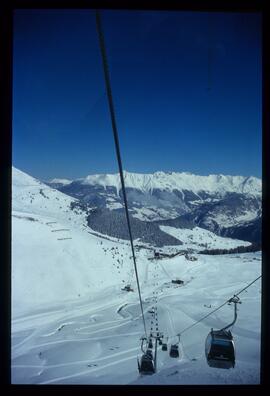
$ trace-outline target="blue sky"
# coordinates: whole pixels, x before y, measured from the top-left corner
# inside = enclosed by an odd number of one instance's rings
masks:
[[[103,11],[102,16],[124,169],[132,172],[149,173],[160,170],[167,171],[184,171],[204,175],[216,173],[261,177],[262,123],[261,84],[261,14],[154,11]],[[96,173],[112,173],[118,171],[95,23],[95,16],[93,10],[16,10],[14,18],[13,115],[13,165],[34,176],[45,180],[55,177],[77,178]]]

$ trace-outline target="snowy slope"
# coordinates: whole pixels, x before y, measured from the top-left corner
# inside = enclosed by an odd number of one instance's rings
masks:
[[[121,284],[129,276],[131,265],[126,266],[120,275],[119,268],[124,258],[130,263],[130,254],[126,244],[121,244],[118,250],[113,242],[107,241],[88,233],[86,225],[86,213],[79,210],[75,211],[70,209],[70,203],[75,200],[56,190],[52,189],[13,167],[12,196],[12,305],[13,316],[17,316],[22,312],[50,304],[54,304],[87,295],[92,291],[101,289],[108,285],[112,286],[116,284],[119,289]],[[107,258],[109,249],[114,251],[114,257]],[[110,279],[106,276],[111,273]]]
[[[235,248],[239,246],[248,246],[251,244],[248,242],[235,239],[221,237],[208,230],[197,227],[190,230],[188,229],[178,229],[173,227],[167,226],[160,226],[160,229],[165,232],[180,240],[183,244],[180,248],[187,249],[191,249],[195,251],[203,250],[203,248],[212,249],[231,249]]]
[[[15,211],[33,214],[49,216],[54,219],[67,221],[69,217],[73,224],[81,225],[86,223],[86,214],[81,211],[75,212],[70,210],[70,206],[71,202],[78,201],[50,187],[45,184],[21,171],[13,167],[12,170],[12,211]]]
[[[115,243],[108,241],[101,243],[102,239],[89,234],[86,230],[80,230],[69,222],[60,220],[52,224],[47,224],[56,220],[56,216],[52,217],[26,215],[22,212],[14,212],[12,223],[12,303],[13,317],[43,306],[54,305],[62,302],[76,299],[90,295],[94,292],[108,286],[120,288],[123,281],[127,282],[130,277],[131,268],[130,253],[125,245],[120,245],[119,249],[115,247]],[[118,267],[122,266],[123,259],[127,264],[120,274]],[[115,252],[112,258],[111,251]]]
[[[260,361],[260,281],[241,295],[242,304],[239,309],[237,322],[233,329],[234,340],[236,345],[236,368],[227,371],[208,367],[204,354],[204,345],[205,339],[211,328],[219,328],[232,320],[233,310],[231,306],[226,306],[185,333],[181,338],[179,359],[173,359],[159,348],[158,353],[158,372],[151,376],[139,376],[137,369],[137,356],[141,357],[140,340],[143,330],[138,299],[134,293],[126,293],[106,288],[102,293],[95,293],[88,298],[81,299],[65,305],[17,318],[13,322],[12,375],[13,383],[67,384],[259,384]],[[149,331],[152,317],[147,311],[153,306],[152,298],[157,297],[158,321],[158,329],[164,333],[169,346],[177,341],[176,334],[220,305],[235,293],[260,274],[260,255],[257,253],[238,256],[200,257],[194,262],[187,261],[183,256],[165,261],[148,264],[142,284],[143,302],[146,314],[146,324]],[[171,279],[177,277],[184,281],[184,286],[178,287],[170,283]],[[229,266],[229,271],[223,270]]]

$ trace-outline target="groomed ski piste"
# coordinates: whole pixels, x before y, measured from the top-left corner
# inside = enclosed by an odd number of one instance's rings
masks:
[[[137,385],[258,384],[260,380],[261,287],[260,279],[241,294],[241,303],[238,307],[238,318],[232,329],[236,351],[236,364],[234,369],[227,370],[208,367],[205,357],[204,342],[211,328],[219,329],[233,320],[233,306],[227,305],[181,335],[179,359],[171,358],[168,351],[163,351],[158,346],[157,363],[157,372],[149,376],[139,375],[137,364],[137,357],[141,358],[140,339],[144,332],[129,242],[108,237],[94,235],[87,226],[85,212],[71,210],[70,204],[74,199],[13,168],[12,200],[12,384],[132,384]],[[153,249],[135,249],[147,329],[149,331],[153,317],[149,311],[156,305],[158,316],[158,328],[168,340],[168,347],[177,341],[177,334],[223,303],[261,274],[261,253],[230,254],[215,256],[193,254],[193,262],[184,255],[153,260]],[[226,238],[217,237],[218,249],[225,242],[225,248],[236,246],[237,241]],[[193,230],[184,230],[183,245],[179,245],[179,250],[188,246]],[[202,238],[204,243],[208,241],[215,249],[215,240],[203,231]],[[202,241],[198,236],[200,230],[196,227],[192,241]],[[132,285],[133,293],[121,290],[128,284]],[[180,238],[181,230],[167,230],[172,233]],[[183,280],[181,285],[172,283],[173,278]],[[166,248],[166,252],[178,250],[175,246]]]

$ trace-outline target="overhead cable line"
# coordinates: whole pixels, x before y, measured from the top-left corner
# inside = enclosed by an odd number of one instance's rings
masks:
[[[116,122],[113,100],[112,91],[110,81],[109,69],[108,64],[106,53],[104,36],[102,28],[101,17],[99,11],[100,10],[96,10],[96,23],[99,40],[99,42],[102,58],[103,67],[106,87],[107,96],[109,105],[111,120],[115,145],[117,159],[121,182],[123,197],[128,229],[131,247],[134,266],[139,297],[145,334],[146,338],[147,338],[146,324],[144,315],[141,294],[139,280],[138,276],[136,260],[130,223],[126,193],[123,172],[122,162],[121,158],[119,140]]]
[[[217,311],[230,302],[231,302],[232,298],[230,298],[218,307],[200,319],[191,325],[187,327],[179,333],[177,335],[179,336],[193,327]],[[238,296],[240,294],[244,291],[259,279],[263,276],[261,274],[260,276],[250,283],[244,288],[234,295],[234,297]]]
[[[242,290],[235,294],[235,296],[237,296],[247,289],[249,287],[259,279],[263,276],[261,274],[260,276],[255,279],[255,280],[250,283],[244,288]]]

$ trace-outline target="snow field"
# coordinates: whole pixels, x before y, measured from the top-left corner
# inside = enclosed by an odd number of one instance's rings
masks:
[[[252,244],[250,242],[229,238],[221,237],[208,230],[198,227],[191,230],[187,229],[178,229],[173,227],[167,226],[160,226],[161,230],[178,239],[182,241],[184,245],[183,248],[196,250],[198,251],[206,249],[229,249],[234,248],[240,246],[248,246]]]
[[[52,320],[41,321],[38,333],[34,333],[30,340],[14,353],[13,366],[13,376],[15,382],[38,383],[90,383],[94,384],[155,383],[259,383],[260,335],[260,303],[259,284],[253,284],[247,293],[242,293],[238,320],[233,329],[236,346],[237,359],[236,368],[227,372],[207,367],[204,356],[204,341],[211,327],[217,328],[232,321],[233,307],[226,306],[203,322],[195,326],[181,337],[182,356],[178,359],[170,359],[167,352],[158,351],[158,373],[150,378],[138,377],[136,358],[141,355],[139,347],[140,343],[139,339],[143,332],[139,304],[135,293],[125,293],[120,290],[112,292],[112,288],[108,288],[107,292],[99,292],[83,303],[79,300],[69,309],[67,303],[65,315],[58,310],[59,319],[55,321],[57,314],[52,310]],[[167,260],[166,264],[171,275],[184,280],[186,284],[181,286],[165,287],[169,280],[158,264],[150,263],[148,267],[148,278],[152,283],[142,284],[144,307],[148,310],[152,305],[153,291],[157,292],[159,329],[169,338],[169,344],[176,342],[175,334],[187,327],[219,305],[257,276],[260,269],[259,255],[250,253],[238,258],[232,259],[232,272],[222,279],[219,275],[218,268],[223,268],[227,257],[198,257],[198,262],[188,262],[182,257]],[[249,265],[246,279],[235,280],[235,275],[244,265]],[[14,339],[21,334],[19,321],[14,329]],[[38,365],[36,359],[40,351],[44,359]],[[206,265],[216,276],[207,277]],[[145,312],[148,329],[150,325],[151,316]],[[121,311],[129,315],[120,315],[117,311],[124,305]],[[25,317],[23,331],[27,328]],[[153,276],[156,272],[158,275],[153,282]],[[29,324],[33,323],[30,315]],[[200,290],[199,283],[204,286]]]

